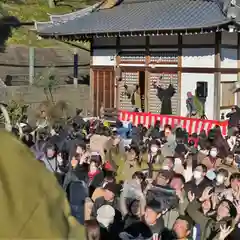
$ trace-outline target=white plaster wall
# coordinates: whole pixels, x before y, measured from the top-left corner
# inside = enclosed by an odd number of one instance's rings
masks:
[[[206,100],[206,107],[205,109],[206,115],[209,119],[213,119],[214,111],[214,74],[210,74],[190,73],[182,73],[181,92],[181,116],[186,116],[187,112],[186,105],[187,92],[191,91],[194,95],[195,93],[196,87],[196,83],[199,81],[204,81],[208,82],[208,96]]]
[[[197,67],[201,68],[204,67],[209,68],[214,67],[214,49],[208,48],[184,48],[182,51],[182,66],[185,67]]]
[[[110,37],[112,38],[94,38],[93,44],[93,48],[95,46],[114,46],[115,49],[116,43],[116,38],[114,37]]]
[[[237,49],[221,48],[221,67],[224,68],[237,68]]]
[[[183,35],[183,38],[182,43],[187,45],[198,44],[202,44],[200,45],[207,44],[214,44],[215,42],[215,35],[214,33],[210,33],[208,34],[204,34],[188,35]]]
[[[114,49],[94,49],[93,52],[92,61],[92,65],[97,66],[114,66],[116,63],[116,50]]]
[[[222,32],[221,39],[221,43],[224,44],[228,45],[237,46],[237,33]]]
[[[237,81],[237,74],[221,74],[221,82],[230,82]]]
[[[237,74],[221,74],[221,82],[233,82],[233,81],[237,82]],[[223,113],[225,117],[226,120],[226,114],[231,111],[231,107],[227,108],[229,109],[220,109],[220,118],[222,113]],[[237,93],[235,93],[235,104],[237,104]],[[222,103],[222,97],[221,95],[220,103]],[[221,94],[222,92],[222,84],[221,86]],[[221,104],[220,105],[221,107]]]
[[[220,106],[224,105],[222,103],[222,89],[223,85],[221,83],[220,87],[221,91],[220,102]],[[233,93],[235,96],[235,100],[234,104],[237,104],[237,93]],[[228,108],[231,109],[231,108],[232,107]]]

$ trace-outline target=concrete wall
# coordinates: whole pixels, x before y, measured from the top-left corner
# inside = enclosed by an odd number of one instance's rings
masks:
[[[89,94],[90,88],[86,85],[80,85],[76,88],[72,85],[62,85],[54,91],[54,100],[57,101],[62,100],[68,103],[69,109],[69,114],[74,114],[76,108],[82,108],[86,116],[90,107],[90,101]],[[11,87],[8,87],[4,89],[1,88],[0,96],[0,100],[6,103],[12,100],[17,100],[21,99],[25,102],[30,105],[30,109],[29,113],[32,117],[36,111],[34,110],[38,107],[41,102],[46,100],[45,96],[42,89],[37,88],[29,86],[15,86]]]
[[[73,76],[73,49],[69,48],[34,48],[34,69],[35,77],[45,72],[46,72],[46,67],[54,67],[55,69],[54,74],[58,80],[60,84],[66,84],[66,80],[68,80],[68,76]],[[0,53],[0,78],[4,81],[7,75],[10,75],[12,78],[12,82],[13,86],[28,85],[29,83],[29,47],[10,45],[6,49],[3,53]],[[81,79],[89,74],[90,66],[89,68],[90,60],[90,52],[84,50],[78,49],[79,59],[78,61],[79,65],[78,71],[79,79]]]

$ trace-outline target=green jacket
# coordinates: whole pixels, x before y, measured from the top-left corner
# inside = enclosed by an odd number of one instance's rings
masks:
[[[1,214],[0,223],[0,239],[84,239],[84,230],[82,226],[78,224],[75,218],[71,215],[69,206],[64,192],[58,184],[53,174],[48,171],[43,164],[34,159],[33,155],[28,148],[21,144],[19,140],[12,136],[11,134],[1,130],[0,133],[0,140],[1,144],[0,151],[0,210]]]
[[[199,97],[193,96],[193,100],[195,108],[196,108],[197,114],[199,117],[203,115],[204,114],[204,110],[203,105],[199,99],[197,98]]]
[[[218,239],[218,234],[215,236],[210,235],[214,233],[219,233],[221,224],[226,224],[227,221],[231,220],[231,218],[223,220],[223,221],[216,222],[214,219],[204,215],[200,210],[201,204],[201,203],[196,200],[195,200],[189,204],[186,210],[186,211],[195,223],[200,225],[201,236],[201,240],[205,240],[209,239],[216,240]]]
[[[163,216],[164,222],[164,226],[169,229],[173,229],[172,228],[176,220],[179,216],[180,215],[185,215],[185,211],[187,207],[189,202],[188,201],[187,197],[185,195],[184,201],[183,203],[179,203],[179,204],[178,208],[174,209],[169,210],[171,211],[165,212],[167,213]]]

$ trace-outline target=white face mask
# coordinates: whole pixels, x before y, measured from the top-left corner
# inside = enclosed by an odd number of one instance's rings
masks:
[[[211,150],[210,152],[210,156],[214,158],[217,156],[217,151],[215,150]]]
[[[161,169],[166,170],[170,170],[169,166],[165,165],[161,167],[163,168]]]
[[[180,158],[175,158],[175,165],[182,165],[182,162]]]
[[[224,176],[219,174],[218,176],[217,174],[216,180],[219,184],[223,184],[225,179],[225,177]]]
[[[153,153],[157,153],[158,149],[156,146],[151,146],[151,152]]]
[[[202,173],[198,171],[194,171],[193,173],[193,177],[197,180],[201,178],[202,177]]]

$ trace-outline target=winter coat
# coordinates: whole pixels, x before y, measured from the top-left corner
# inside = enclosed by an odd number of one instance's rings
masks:
[[[0,205],[1,216],[0,223],[1,224],[0,235],[1,239],[84,239],[84,229],[71,214],[71,211],[64,192],[57,182],[54,176],[38,161],[34,160],[33,156],[29,149],[25,147],[22,143],[10,134],[4,131],[0,131],[1,150],[0,153],[1,184]]]

